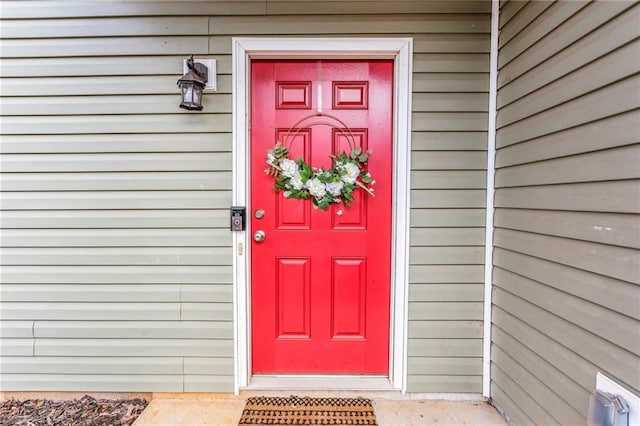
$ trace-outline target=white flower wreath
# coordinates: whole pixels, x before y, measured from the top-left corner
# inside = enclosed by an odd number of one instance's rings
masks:
[[[294,161],[289,158],[289,149],[279,142],[268,152],[266,161],[269,166],[264,172],[276,178],[274,187],[277,193],[281,191],[286,198],[303,199],[311,199],[315,208],[327,210],[331,204],[343,203],[348,207],[355,199],[352,194],[358,186],[374,197],[374,190],[372,186],[375,182],[365,167],[372,151],[362,152],[361,147],[355,147],[349,155],[344,152],[338,155],[330,155],[334,166],[327,170],[320,168],[312,168],[300,156]],[[338,214],[342,214],[342,210],[338,210]]]

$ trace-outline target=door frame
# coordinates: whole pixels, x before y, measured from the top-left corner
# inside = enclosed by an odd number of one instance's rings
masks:
[[[391,287],[389,363],[388,389],[406,391],[407,363],[409,240],[411,125],[411,102],[413,38],[264,38],[242,37],[232,39],[232,102],[233,106],[232,147],[232,202],[234,206],[246,206],[248,215],[251,210],[249,193],[250,177],[249,152],[250,92],[250,63],[254,59],[392,59],[394,63],[393,104],[393,165]],[[250,271],[251,259],[250,228],[245,232],[232,232],[233,267],[234,369],[236,395],[242,389],[248,387],[251,381],[251,334]],[[339,384],[341,376],[330,376],[338,388],[347,389],[354,376],[347,376],[344,384]],[[380,377],[375,377],[370,384],[380,383]],[[285,381],[292,376],[284,376]]]

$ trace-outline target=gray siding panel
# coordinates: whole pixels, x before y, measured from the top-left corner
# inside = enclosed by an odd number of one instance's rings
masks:
[[[182,54],[175,55],[158,55],[107,57],[90,57],[26,58],[13,59],[7,58],[0,63],[0,71],[3,77],[78,77],[101,76],[147,76],[150,68],[154,70],[156,75],[172,76],[179,72],[184,58]],[[216,59],[217,74],[231,75],[231,57],[227,54],[207,56],[212,59]],[[125,108],[130,107],[130,103],[125,103],[126,99],[114,98],[115,101],[120,100]],[[59,99],[48,99],[48,101],[62,103]],[[46,114],[56,114],[56,111],[50,111]],[[159,96],[151,93],[150,97]],[[82,102],[82,99],[76,99],[77,102]],[[22,102],[30,102],[27,98]],[[66,107],[73,108],[72,104]],[[100,99],[93,96],[95,100]]]
[[[0,324],[0,336],[3,338],[29,338],[34,337],[34,321],[2,321]]]
[[[572,240],[564,238],[545,236],[524,232],[498,229],[495,233],[496,245],[503,249],[525,254],[529,256],[553,261],[567,266],[602,274],[609,277],[636,284],[640,284],[638,273],[640,266],[640,254],[637,250],[611,246],[602,246],[594,243]],[[549,247],[554,247],[550,251]]]
[[[534,425],[560,425],[561,423],[552,416],[548,408],[538,403],[529,393],[529,388],[533,388],[533,392],[544,393],[545,389],[539,381],[525,370],[519,368],[511,363],[502,361],[507,365],[500,362],[495,362],[491,372],[497,379],[513,403],[526,413],[527,420],[521,424]],[[536,383],[527,384],[527,391],[523,388],[525,380],[532,380]],[[506,399],[502,398],[499,403]],[[558,404],[554,400],[554,405]]]
[[[637,374],[639,363],[637,355],[617,346],[570,322],[566,321],[531,303],[498,288],[494,292],[497,306],[504,306],[506,311],[512,316],[529,325],[570,350],[574,353],[572,357],[574,362],[580,362],[583,357],[603,371],[617,378],[628,386],[637,389],[640,381]],[[528,344],[530,338],[529,335],[511,335],[518,340]],[[536,348],[544,358],[548,357],[546,347]],[[566,381],[576,381],[569,375],[562,379]],[[595,370],[592,374],[593,385],[595,385]],[[501,323],[496,323],[498,327],[503,327]],[[594,348],[601,348],[595,351]]]
[[[633,2],[617,1],[615,2],[592,2],[565,21],[562,25],[558,25],[535,44],[524,50],[515,49],[508,44],[501,46],[500,56],[513,49],[516,53],[520,53],[517,59],[500,68],[498,79],[498,87],[502,88],[506,84],[513,81],[533,68],[566,49],[604,24],[609,23],[610,30],[616,27],[616,22],[608,22],[627,9],[631,9],[628,13],[631,25],[624,25],[622,29],[628,34],[637,33],[638,29],[636,24],[640,10]],[[530,21],[521,24],[532,25]],[[526,50],[526,54],[521,53]]]
[[[497,146],[501,147],[539,137],[604,118],[636,109],[640,107],[640,100],[636,97],[626,95],[630,93],[637,93],[640,88],[640,83],[636,77],[632,77],[567,102],[522,120],[501,127],[497,132]],[[599,108],[592,108],[597,104]]]
[[[40,356],[32,357],[3,357],[3,368],[15,374],[30,374],[47,375],[52,373],[73,375],[84,374],[112,374],[128,375],[132,374],[155,375],[179,375],[182,371],[182,359],[178,357],[108,357],[104,356],[94,357],[83,357],[79,356],[69,357]]]
[[[119,207],[126,209],[173,209],[182,208],[207,209],[220,208],[225,204],[229,205],[231,196],[230,192],[184,191],[101,191],[97,192],[10,192],[5,193],[2,205],[5,210],[49,210],[52,204],[59,206],[59,210],[117,209]]]
[[[455,357],[430,357],[426,362],[419,358],[412,357],[408,359],[408,370],[410,375],[436,375],[441,374],[456,376],[482,376],[482,371],[481,367],[478,363],[476,358]]]
[[[411,332],[409,390],[413,392],[479,392],[481,388],[482,280],[485,199],[490,9],[490,1],[264,1],[108,2],[92,3],[37,1],[2,1],[2,151],[2,322],[15,354],[3,367],[4,390],[149,391],[226,392],[234,390],[233,359],[232,249],[228,221],[232,182],[232,114],[231,37],[236,36],[414,36],[413,95],[410,328]],[[191,114],[179,109],[176,82],[182,72],[182,61],[188,53],[217,60],[217,92],[205,94],[205,111]]]
[[[521,164],[608,149],[640,142],[640,130],[637,125],[640,120],[640,109],[621,114],[541,137],[501,148],[496,154],[496,166],[500,169],[507,166]],[[580,140],[581,144],[576,144],[574,140]]]
[[[35,339],[21,338],[10,338],[6,337],[8,338],[3,338],[3,343],[0,349],[0,353],[3,357],[6,356],[13,356],[30,357],[34,355],[34,349]]]
[[[496,344],[500,345],[504,350],[518,350],[518,356],[531,352],[525,356],[535,355],[544,359],[552,366],[567,375],[571,376],[574,382],[587,391],[593,387],[594,381],[594,375],[597,370],[596,366],[583,358],[577,358],[572,350],[543,332],[534,328],[512,315],[496,307],[493,313],[495,322],[500,322],[501,326],[494,326],[492,331],[496,333]],[[518,336],[528,336],[524,339],[518,340]],[[558,379],[563,380],[561,375]]]
[[[362,2],[330,0],[326,1],[284,0],[267,0],[267,14],[325,14],[330,13],[334,14],[377,13],[386,13],[390,12],[397,13],[451,13],[454,9],[460,13],[468,13],[489,12],[489,5],[485,2],[472,2],[455,0],[439,1],[395,1],[391,4],[385,1],[372,1]]]
[[[438,393],[442,392],[449,393],[480,393],[482,390],[482,376],[464,375],[457,376],[453,375],[425,375],[411,374],[408,379],[408,386],[413,389],[420,389],[426,392]],[[478,362],[482,361],[479,358]]]
[[[564,183],[587,182],[591,181],[635,179],[640,178],[640,144],[634,145],[568,157],[504,168],[495,173],[496,185],[503,187],[509,187],[548,184]],[[596,167],[600,169],[596,176],[593,172]],[[602,165],[617,165],[614,167],[602,167]]]
[[[439,53],[419,54],[414,55],[415,59],[413,70],[416,72],[432,72],[437,73],[441,72],[462,73],[481,73],[485,71],[487,67],[489,58],[488,54],[447,54]],[[438,110],[449,111],[446,103],[432,110]],[[471,104],[465,111],[475,111]],[[479,110],[484,111],[488,105],[481,105]]]
[[[191,34],[196,35],[207,35],[208,18],[204,16],[174,17],[125,17],[109,18],[105,17],[96,19],[87,18],[83,19],[60,19],[32,20],[29,26],[25,26],[20,20],[7,20],[3,22],[2,35],[3,39],[25,39],[60,38],[134,36],[177,35]],[[2,7],[3,12],[6,12],[6,7]]]
[[[475,321],[482,320],[482,302],[411,302],[409,304],[409,312],[410,328],[412,320],[421,321],[426,321],[430,320],[437,321],[447,320],[456,321]]]
[[[413,78],[413,87],[414,93],[430,91],[437,92],[452,92],[456,93],[473,92],[486,92],[488,84],[488,73],[446,72],[425,74],[421,73],[414,73]],[[486,143],[486,137],[483,143]]]
[[[492,364],[492,376],[501,378],[500,384],[494,383],[491,389],[492,397],[496,400],[500,400],[500,408],[504,410],[509,415],[509,419],[515,424],[520,425],[535,425],[535,424],[513,400],[517,398],[519,403],[522,404],[522,398],[527,398],[526,394],[522,395],[514,391],[514,389],[518,389],[516,384],[494,364]]]
[[[580,69],[537,90],[538,98],[533,99],[523,98],[503,107],[498,116],[498,124],[511,123],[571,100],[576,92],[587,93],[601,88],[613,82],[624,79],[640,71],[640,65],[636,59],[640,51],[640,41],[628,45],[587,65]],[[606,72],[611,68],[611,63],[616,63],[615,71]]]
[[[463,172],[476,169],[485,170],[483,161],[486,157],[486,153],[479,151],[464,152],[458,151],[442,151],[438,152],[422,151],[412,153],[412,163],[415,164],[412,170],[437,170],[441,169],[448,170],[462,170]],[[428,183],[430,181],[425,179],[413,184],[418,185],[422,182]]]
[[[165,114],[161,115],[143,115],[139,116],[123,115],[100,115],[65,117],[51,116],[26,117],[20,116],[11,116],[3,119],[3,133],[8,134],[61,134],[94,133],[114,133],[114,129],[127,133],[151,133],[155,132],[166,133],[173,133],[183,131],[186,127],[191,132],[229,132],[231,128],[231,114],[212,114],[205,120],[194,120],[192,116],[185,114]]]
[[[609,24],[596,29],[587,35],[546,60],[539,65],[528,71],[518,84],[509,84],[501,87],[498,96],[498,108],[506,105],[538,88],[542,87],[603,56],[615,51],[639,36],[640,32],[636,24],[640,17],[637,10],[616,16]]]
[[[112,321],[94,321],[86,322],[64,321],[38,321],[34,327],[34,337],[41,338],[63,338],[68,339],[77,338],[82,339],[100,336],[107,339],[117,338],[142,339],[231,339],[233,334],[228,322],[194,321],[126,321],[114,320]]]
[[[217,284],[222,284],[230,282],[231,276],[231,268],[213,266],[209,267],[197,266],[184,267],[180,266],[153,266],[149,267],[129,266],[34,266],[27,267],[19,266],[6,266],[3,271],[3,279],[4,283],[25,284],[43,283],[52,284],[107,284],[118,283],[141,284],[178,284],[182,283]]]
[[[104,95],[102,96],[85,96],[76,98],[72,104],[66,98],[32,96],[24,98],[15,97],[3,99],[3,111],[5,115],[25,115],[29,116],[48,115],[58,116],[69,115],[131,114],[141,113],[150,114],[175,114],[175,95],[142,95],[137,97],[134,104],[127,97]],[[207,97],[213,101],[207,111],[214,113],[222,113],[228,111],[231,100],[230,94],[218,94]],[[182,110],[177,113],[190,114],[186,110]],[[126,68],[131,64],[125,64]],[[81,64],[71,66],[82,66]]]
[[[411,211],[411,222],[415,229],[416,233],[415,237],[419,235],[418,231],[425,232],[418,228],[426,228],[430,227],[439,228],[444,228],[448,227],[455,228],[459,227],[464,228],[482,228],[484,224],[484,209],[415,209]],[[478,236],[485,231],[483,229],[474,231],[468,229],[467,231],[471,233],[475,232],[472,238],[477,241]],[[454,236],[454,229],[442,231],[451,232]],[[413,241],[414,236],[412,233],[411,237]]]
[[[523,276],[566,293],[574,295],[612,310],[636,319],[640,319],[640,311],[638,307],[638,289],[636,284],[626,282],[574,268],[567,268],[563,264],[502,249],[496,248],[496,259],[495,266],[508,271],[513,271]],[[562,276],[563,280],[558,280],[557,276]]]
[[[197,357],[190,357],[188,358],[184,358],[184,373],[187,375],[207,375],[212,376],[216,375],[223,376],[228,376],[230,371],[233,371],[234,360],[230,357],[226,358],[216,357],[218,358],[206,357],[199,358]]]
[[[217,16],[210,19],[209,25],[210,35],[245,35],[249,33],[253,35],[287,35],[294,34],[298,35],[327,34],[369,34],[373,31],[379,34],[416,33],[489,33],[489,16],[485,13],[477,14],[438,14],[386,15],[382,17],[374,15],[363,15],[355,19],[351,16],[332,15],[320,16],[298,16],[276,15],[265,18],[257,16]]]
[[[511,17],[510,26],[502,26],[499,36],[499,46],[501,47],[505,44],[510,41],[518,35],[522,33],[523,27],[527,22],[534,20],[552,6],[552,1],[539,1],[537,2],[525,2],[524,7]]]
[[[229,375],[213,374],[209,375],[199,374],[195,375],[191,374],[186,374],[184,377],[184,383],[183,392],[227,392],[234,387],[234,375]]]
[[[518,297],[531,303],[542,309],[576,325],[588,330],[595,335],[599,336],[620,347],[634,353],[640,352],[640,341],[636,340],[638,320],[615,313],[594,303],[583,303],[577,296],[568,295],[554,289],[548,288],[536,282],[506,271],[496,268],[495,275],[495,282],[503,289]]]
[[[220,152],[225,153],[230,150],[232,137],[230,133],[201,134],[197,133],[171,134],[137,134],[117,133],[119,134],[63,135],[9,135],[3,137],[3,142],[0,147],[2,154],[72,154],[95,153],[138,153],[161,153],[171,152],[177,154],[195,152]],[[176,145],[179,145],[180,152],[176,152]]]
[[[483,265],[410,265],[411,282],[416,283],[441,283],[445,282],[458,283],[478,282],[482,281],[483,273]]]
[[[221,247],[179,247],[175,248],[165,247],[143,247],[132,248],[120,247],[62,248],[6,248],[0,249],[0,254],[6,265],[153,265],[157,264],[164,265],[211,265],[222,266],[231,264],[231,255],[228,249]]]
[[[177,57],[173,62],[175,71],[170,74],[159,76],[136,75],[125,78],[121,76],[60,77],[44,78],[15,78],[7,79],[3,83],[3,92],[5,96],[34,96],[38,97],[51,96],[78,96],[119,95],[123,96],[130,95],[175,95],[176,85],[175,83],[180,76],[181,70],[181,60]],[[217,75],[217,94],[206,93],[205,98],[221,96],[225,99],[224,95],[231,93],[231,75]],[[189,116],[189,114],[173,111],[180,121],[188,118],[179,116]],[[188,134],[188,127],[177,129],[176,133],[184,132]],[[124,116],[121,120],[127,120]],[[146,117],[153,119],[158,117]],[[124,131],[117,133],[128,133]],[[23,134],[17,131],[18,135]]]
[[[53,283],[47,279],[45,284],[3,284],[3,301],[21,301],[25,299],[36,302],[56,301],[61,302],[90,302],[94,300],[109,302],[175,302],[179,301],[190,302],[196,301],[209,302],[232,302],[231,287],[228,283],[216,284],[208,282],[199,284],[172,284],[168,285],[154,284],[135,286],[128,286],[128,284],[97,284],[89,282],[83,282],[78,284]]]
[[[444,247],[440,246],[432,247],[420,247],[416,246],[411,248],[409,260],[410,264],[420,264],[422,260],[427,259],[433,264],[483,264],[484,258],[484,251],[482,247]]]
[[[161,320],[172,320],[176,321],[181,319],[181,308],[180,303],[137,302],[84,302],[80,303],[66,302],[38,302],[23,301],[19,302],[3,302],[3,308],[0,316],[1,320],[33,320],[94,321],[105,320],[109,321],[124,320],[130,321]]]
[[[50,210],[28,211],[5,211],[2,216],[3,226],[7,229],[49,229],[53,230],[70,229],[90,229],[99,228],[104,230],[123,229],[140,229],[156,228],[155,233],[166,232],[166,228],[186,229],[193,228],[202,228],[202,232],[209,232],[209,243],[215,246],[219,242],[227,243],[230,239],[227,234],[217,230],[203,231],[208,228],[214,228],[228,218],[228,209],[210,210],[181,210],[177,209],[157,210],[126,210]],[[173,252],[177,253],[178,248],[172,248]],[[167,231],[171,233],[176,231]]]
[[[501,43],[499,77],[497,151],[492,354],[492,397],[517,424],[585,424],[589,397],[595,386],[595,375],[599,370],[639,393],[640,347],[637,333],[640,328],[640,193],[637,188],[640,176],[640,99],[633,95],[640,89],[638,27],[640,8],[635,2],[556,2],[544,13],[528,16],[524,11],[537,5],[529,3],[502,25],[516,36]]]
[[[494,328],[494,342],[496,349],[496,362],[498,363],[497,358],[502,357],[514,367],[527,370],[527,372],[540,380],[548,388],[553,388],[557,392],[556,399],[568,403],[577,413],[582,413],[588,411],[588,404],[587,404],[589,393],[586,389],[577,389],[569,382],[562,380],[563,373],[543,358],[532,352],[526,347],[499,328]],[[513,357],[511,357],[501,350],[502,347],[508,347]],[[499,362],[500,365],[504,365],[504,362]],[[571,411],[564,407],[562,407],[567,411]]]
[[[98,55],[102,56],[115,55],[180,55],[190,51],[196,54],[207,54],[209,41],[208,36],[191,36],[187,35],[162,37],[136,37],[134,43],[130,37],[81,38],[59,39],[9,39],[3,42],[3,56],[9,58],[52,57],[78,57]]]
[[[411,230],[411,235],[412,245],[417,246],[482,246],[484,241],[484,236],[485,232],[483,228],[464,228],[416,228]]]
[[[250,14],[257,15],[266,13],[266,0],[217,0],[212,2],[192,1],[183,1],[179,3],[167,2],[148,2],[142,1],[122,2],[110,2],[93,4],[68,0],[60,1],[41,0],[26,2],[17,0],[3,1],[1,10],[4,19],[47,18],[82,18],[122,16],[132,16],[136,17],[144,15],[153,16],[205,15],[212,14],[221,15]]]
[[[137,374],[20,374],[4,373],[3,378],[3,388],[15,391],[51,391],[58,391],[62,389],[71,392],[179,392],[184,392],[182,375],[150,374],[152,375]],[[228,391],[233,388],[233,380],[231,384],[227,383],[225,388],[218,389]]]
[[[176,229],[166,228],[134,228],[130,229],[117,227],[118,229],[18,229],[11,229],[4,232],[3,241],[6,247],[145,247],[180,247],[184,246],[201,247],[229,247],[231,238],[227,229],[191,228],[180,228]]]
[[[411,196],[411,208],[471,208],[484,207],[486,200],[486,192],[484,189],[480,190],[460,190],[449,189],[445,190],[413,190]]]
[[[409,345],[412,351],[415,356],[438,357],[446,357],[450,356],[457,357],[482,357],[482,339],[449,339],[419,339],[417,340],[409,339]]]
[[[496,191],[496,206],[502,208],[533,209],[574,211],[624,213],[640,213],[640,196],[637,191],[638,185],[638,180],[625,180],[623,181],[608,181],[588,183],[545,185],[523,187],[501,188]]]
[[[637,237],[640,233],[640,222],[632,215],[604,213],[527,210],[510,209],[501,209],[496,212],[496,221],[500,221],[502,229],[510,229],[555,236],[631,248],[640,248],[640,241]]]
[[[517,14],[507,27],[504,28],[499,37],[499,47],[504,46],[507,42],[511,44],[511,49],[505,51],[500,55],[498,66],[502,67],[516,56],[516,52],[525,50],[545,36],[549,31],[555,28],[568,18],[587,5],[589,1],[556,2],[541,1],[536,2],[526,2],[526,9]],[[523,24],[527,25],[530,21],[534,23],[523,28]],[[504,18],[503,14],[500,18]]]
[[[2,176],[4,189],[8,191],[99,191],[108,186],[116,191],[140,191],[181,190],[185,191],[208,190],[226,190],[231,182],[231,172],[222,171],[215,172],[124,172],[115,174],[110,172],[54,172],[20,173],[20,175],[6,174]],[[54,169],[59,166],[54,162],[44,165],[35,165],[27,159],[25,169],[36,167]],[[82,165],[77,163],[68,165],[69,168],[89,168],[87,164]],[[117,165],[113,164],[109,168],[128,167],[122,164]],[[15,162],[11,167],[16,167]]]
[[[67,356],[71,349],[75,356],[99,356],[108,357],[129,356],[133,353],[142,357],[173,357],[177,356],[190,357],[204,357],[214,355],[224,357],[233,357],[232,340],[195,339],[84,339],[79,347],[76,339],[51,339],[41,338],[35,344],[34,351],[36,356]]]
[[[447,188],[454,189],[483,189],[486,185],[486,171],[462,170],[451,170],[439,171],[438,169],[425,171],[423,170],[411,172],[411,183],[413,189],[443,189]],[[472,166],[477,168],[477,163]]]
[[[483,331],[482,328],[482,321],[414,321],[410,324],[409,331],[409,337],[412,338],[468,338],[477,339],[482,338]]]

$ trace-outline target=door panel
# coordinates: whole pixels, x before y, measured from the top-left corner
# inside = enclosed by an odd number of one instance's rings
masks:
[[[263,242],[252,241],[251,253],[252,367],[253,374],[388,374],[390,285],[392,167],[392,61],[252,61],[251,131],[251,213],[250,233],[262,229],[267,236]],[[279,141],[291,140],[290,159],[300,156],[313,167],[331,168],[329,155],[351,150],[344,130],[319,123],[327,118],[315,117],[302,123],[300,129],[290,129],[300,119],[316,111],[320,102],[323,112],[336,116],[348,125],[356,145],[374,151],[368,162],[368,169],[376,181],[374,198],[359,188],[354,192],[355,202],[349,207],[333,206],[326,211],[313,208],[310,200],[287,199],[273,190],[274,178],[265,174],[267,152]],[[265,210],[264,218],[257,218],[254,214],[257,209]]]

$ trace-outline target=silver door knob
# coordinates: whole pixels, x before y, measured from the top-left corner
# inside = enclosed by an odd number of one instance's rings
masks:
[[[253,237],[256,242],[260,243],[264,241],[266,237],[266,235],[264,231],[263,230],[259,230],[255,232]]]

